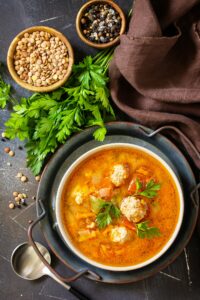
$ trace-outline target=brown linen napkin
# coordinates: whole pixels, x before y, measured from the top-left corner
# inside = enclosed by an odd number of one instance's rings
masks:
[[[173,125],[181,130],[194,144],[200,152],[200,5],[198,0],[164,0],[160,1],[156,0],[135,0],[133,6],[133,14],[127,35],[121,35],[121,44],[115,49],[114,58],[110,67],[111,89],[111,94],[116,105],[136,122],[153,128],[157,128],[164,125]],[[200,168],[200,162],[194,152],[189,148],[187,144],[182,140],[185,147],[193,158],[197,166]]]

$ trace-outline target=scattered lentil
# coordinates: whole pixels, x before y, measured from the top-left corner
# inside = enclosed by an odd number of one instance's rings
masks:
[[[24,175],[20,172],[18,173],[17,173],[16,177],[19,178],[20,178]]]
[[[41,176],[39,175],[35,177],[35,179],[38,183],[40,180]]]
[[[23,182],[26,182],[27,181],[27,177],[23,175],[21,178],[22,183]]]
[[[32,33],[25,33],[22,39],[18,42],[14,56],[14,65],[16,72],[20,78],[22,80],[34,86],[38,86],[38,87],[51,85],[60,80],[64,78],[65,74],[61,71],[68,69],[68,50],[66,45],[57,37],[47,32],[43,31],[36,31]],[[53,75],[51,70],[55,70],[55,74]],[[58,64],[62,68],[60,69],[58,68]]]
[[[92,42],[101,44],[103,43],[107,43],[118,37],[120,35],[121,25],[122,20],[119,14],[111,5],[107,4],[105,4],[98,3],[90,6],[85,10],[82,17],[80,22],[82,31],[86,38]]]
[[[13,151],[9,151],[8,155],[9,153],[9,156],[13,157],[15,154],[15,152]]]
[[[9,153],[10,152],[10,148],[9,147],[5,147],[4,150],[5,153]]]
[[[14,191],[16,192],[13,192],[13,196],[16,197],[18,196],[18,192]]]
[[[15,204],[11,202],[10,204],[9,202],[9,207],[10,209],[14,209],[15,208]]]
[[[16,202],[20,202],[21,198],[18,196],[16,196],[15,199]]]

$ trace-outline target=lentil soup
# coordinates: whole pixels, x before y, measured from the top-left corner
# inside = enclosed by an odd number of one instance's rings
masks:
[[[150,259],[160,252],[170,239],[174,232],[179,218],[180,210],[180,196],[175,182],[170,173],[157,159],[140,149],[126,148],[121,146],[111,149],[104,149],[91,155],[78,165],[73,171],[64,184],[61,195],[60,208],[62,224],[69,237],[70,241],[77,250],[83,255],[91,260],[104,265],[115,267],[120,267],[133,266],[144,262]]]

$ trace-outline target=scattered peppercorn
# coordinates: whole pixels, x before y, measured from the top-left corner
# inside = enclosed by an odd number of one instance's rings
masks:
[[[15,204],[11,202],[10,204],[9,202],[9,207],[10,209],[14,209],[15,208]]]
[[[11,157],[15,156],[15,152],[13,151],[9,151],[8,155],[9,153],[9,157],[10,155]]]
[[[22,197],[21,202],[25,207],[27,204],[24,198],[23,199]]]
[[[10,152],[10,148],[9,147],[5,147],[4,150],[5,153],[9,153]]]
[[[23,147],[22,146],[18,146],[19,151],[20,150],[23,150]]]
[[[28,180],[26,176],[23,175],[21,178],[22,183],[23,182],[26,182]]]
[[[30,33],[25,33],[24,35],[18,42],[14,56],[14,64],[16,72],[20,78],[22,80],[30,85],[39,87],[43,86],[47,86],[51,85],[60,80],[62,80],[67,72],[69,61],[68,50],[66,46],[63,41],[59,38],[47,32],[43,31],[37,31]]]
[[[89,6],[84,12],[80,22],[81,24],[81,28],[83,33],[87,39],[95,43],[101,44],[110,42],[117,38],[120,35],[121,25],[122,20],[119,14],[111,5],[107,4],[104,4],[99,3]]]

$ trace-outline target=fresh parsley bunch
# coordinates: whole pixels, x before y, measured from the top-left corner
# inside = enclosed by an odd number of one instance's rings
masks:
[[[27,164],[35,175],[39,174],[43,165],[45,159],[49,153],[53,153],[59,145],[64,143],[73,133],[78,132],[87,127],[95,125],[100,126],[93,134],[95,139],[102,142],[106,133],[104,122],[115,119],[115,114],[109,102],[110,93],[107,85],[109,80],[107,73],[108,67],[113,53],[113,49],[108,49],[98,53],[95,57],[86,56],[83,61],[73,67],[73,73],[65,86],[59,89],[54,92],[45,94],[37,93],[28,98],[22,98],[20,104],[13,106],[14,111],[5,124],[6,128],[6,137],[13,139],[17,137],[21,140],[27,140],[26,146],[27,150]]]

